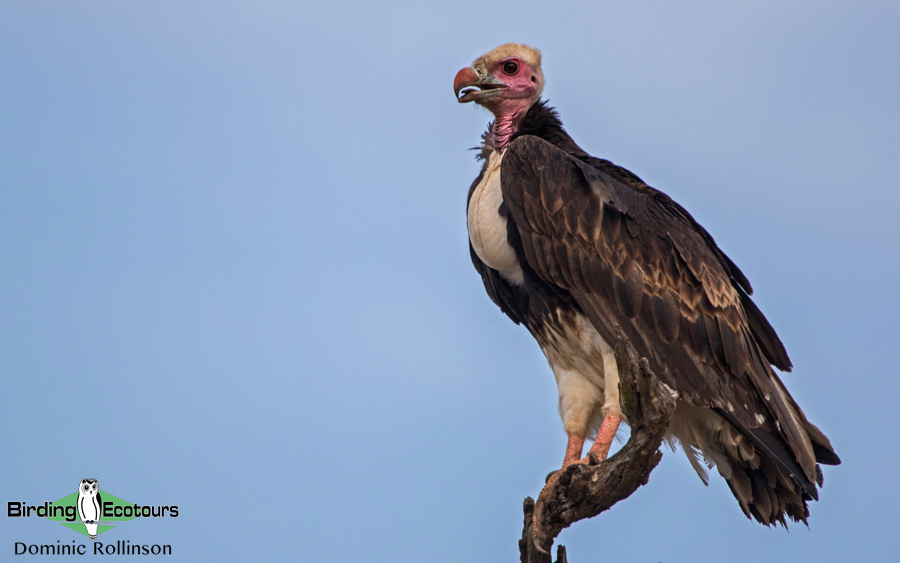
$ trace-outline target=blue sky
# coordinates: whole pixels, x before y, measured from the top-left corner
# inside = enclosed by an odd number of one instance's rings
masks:
[[[466,190],[479,169],[472,152],[490,115],[453,99],[454,73],[500,42],[523,41],[543,50],[547,95],[581,146],[632,170],[685,205],[750,277],[758,302],[785,342],[796,369],[784,380],[811,419],[828,433],[845,464],[825,470],[825,484],[807,527],[770,530],[746,520],[720,478],[704,487],[681,454],[667,453],[647,485],[611,511],[562,533],[571,561],[627,561],[888,560],[898,551],[896,422],[898,313],[900,90],[900,7],[890,2],[756,2],[744,7],[706,3],[561,3],[550,12],[544,3],[183,2],[156,3],[6,1],[0,7],[0,369],[3,378],[1,500],[40,503],[73,493],[82,477],[99,477],[102,488],[131,502],[180,506],[178,519],[127,522],[100,539],[173,544],[175,561],[218,560],[516,561],[523,497],[539,492],[544,476],[560,464],[565,446],[552,375],[532,338],[490,303],[469,261],[464,216]],[[14,542],[41,543],[82,539],[54,523],[3,517],[0,556],[11,555]]]

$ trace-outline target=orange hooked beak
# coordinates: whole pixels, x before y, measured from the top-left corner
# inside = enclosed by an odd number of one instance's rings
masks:
[[[487,76],[483,78],[479,77],[475,70],[470,67],[466,67],[459,71],[454,80],[454,91],[459,103],[465,103],[473,101],[478,102],[495,97],[502,93],[503,89],[507,88],[506,84],[495,79],[491,76]]]

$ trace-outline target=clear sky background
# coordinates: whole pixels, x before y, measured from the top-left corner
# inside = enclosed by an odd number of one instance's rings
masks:
[[[687,207],[750,277],[760,305],[786,344],[796,369],[784,380],[809,417],[827,432],[845,464],[826,468],[821,501],[811,505],[810,525],[771,530],[746,520],[721,478],[704,487],[682,455],[666,452],[648,484],[611,511],[563,532],[571,561],[887,561],[900,549],[897,430],[900,244],[900,6],[895,2],[611,3],[479,2],[57,2],[6,0],[0,4],[0,371],[2,378],[0,500],[40,503],[74,493],[82,477],[99,477],[101,488],[137,504],[179,505],[178,519],[128,522],[99,538],[174,545],[173,561],[516,561],[523,497],[535,494],[562,459],[566,439],[556,409],[556,384],[535,342],[491,304],[469,260],[464,212],[467,188],[479,169],[472,151],[490,116],[481,109],[453,101],[454,73],[501,42],[525,42],[543,50],[547,96],[584,149],[625,166]],[[87,540],[49,521],[6,518],[0,523],[0,560],[12,554],[13,544]]]

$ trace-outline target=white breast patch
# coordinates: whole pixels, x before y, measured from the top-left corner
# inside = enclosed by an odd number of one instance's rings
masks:
[[[507,220],[499,214],[499,207],[503,201],[501,189],[500,175],[502,155],[496,152],[492,152],[486,169],[481,181],[476,187],[468,204],[467,215],[468,234],[472,245],[479,258],[489,266],[498,271],[509,281],[517,285],[524,283],[524,275],[514,250],[507,241]]]

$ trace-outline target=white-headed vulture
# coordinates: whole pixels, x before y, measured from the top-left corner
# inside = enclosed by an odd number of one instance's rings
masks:
[[[540,52],[523,44],[505,44],[487,53],[456,75],[453,86],[459,103],[474,102],[490,110],[494,118],[483,138],[483,168],[468,193],[467,222],[472,259],[491,299],[512,320],[525,326],[541,346],[558,383],[560,413],[568,439],[563,466],[580,462],[585,439],[595,438],[590,451],[605,459],[623,416],[619,402],[617,365],[611,346],[618,326],[660,379],[678,394],[677,406],[667,432],[671,444],[678,442],[705,483],[706,467],[715,467],[726,480],[745,514],[766,525],[808,520],[807,500],[816,499],[823,479],[819,464],[840,464],[827,437],[807,419],[772,367],[789,372],[792,366],[782,341],[750,296],[753,291],[746,277],[684,208],[628,170],[585,153],[566,132],[556,111],[540,98],[544,83]]]

